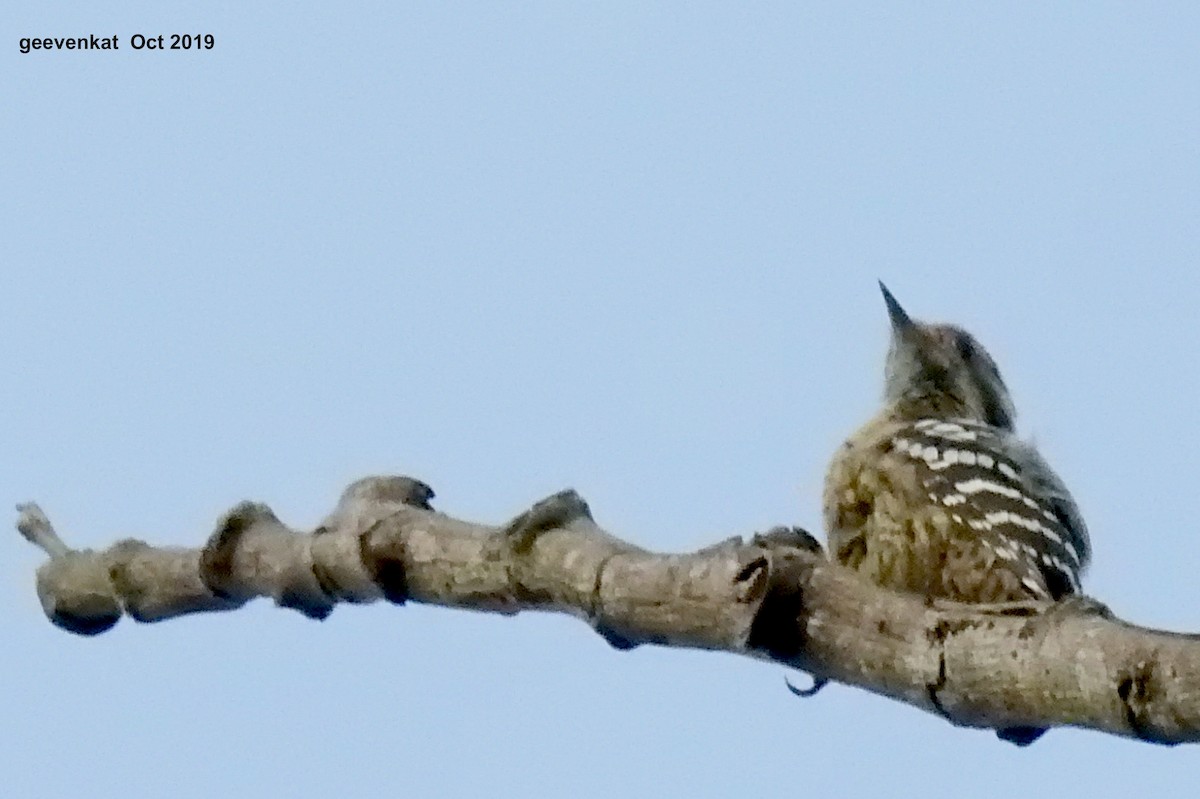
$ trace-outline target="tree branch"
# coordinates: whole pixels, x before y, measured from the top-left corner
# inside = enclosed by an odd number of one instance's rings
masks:
[[[51,557],[37,571],[37,591],[50,621],[74,634],[93,635],[109,630],[124,613],[147,623],[190,613],[232,610],[261,595],[318,620],[327,616],[338,602],[411,601],[509,614],[528,609],[569,613],[587,622],[617,649],[649,644],[721,650],[767,659],[812,673],[817,687],[828,679],[857,686],[941,715],[956,725],[997,729],[1076,726],[1163,744],[1200,740],[1200,638],[1145,629],[1115,619],[1094,601],[991,607],[931,603],[877,587],[824,557],[816,540],[799,528],[778,528],[745,542],[737,537],[691,554],[667,555],[648,552],[610,535],[596,525],[585,502],[573,490],[555,494],[501,527],[466,523],[432,510],[430,487],[406,477],[371,477],[351,484],[330,516],[311,534],[289,529],[264,504],[240,503],[224,516],[202,549],[154,547],[137,540],[123,540],[102,551],[69,549],[36,504],[19,506],[18,530]]]

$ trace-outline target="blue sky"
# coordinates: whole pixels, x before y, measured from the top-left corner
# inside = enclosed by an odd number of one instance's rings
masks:
[[[820,529],[819,486],[829,453],[878,404],[888,321],[874,281],[882,277],[914,316],[963,323],[993,351],[1015,395],[1020,422],[1071,486],[1091,526],[1096,560],[1085,586],[1127,619],[1181,630],[1200,630],[1195,502],[1200,286],[1200,11],[1188,4],[476,4],[353,3],[266,10],[235,4],[113,3],[73,8],[26,3],[4,15],[0,118],[4,293],[0,505],[36,498],[72,545],[100,547],[131,534],[161,544],[198,545],[224,510],[243,498],[268,502],[287,523],[313,526],[349,481],[371,473],[409,473],[432,483],[445,512],[498,523],[549,492],[575,486],[610,530],[648,548],[676,552],[784,522]],[[144,626],[127,620],[99,639],[74,638],[44,621],[32,584],[41,555],[12,532],[0,558],[0,702],[10,731],[0,761],[11,796],[518,795],[964,795],[1191,795],[1200,756],[1067,729],[1024,751],[846,686],[800,702],[786,692],[781,668],[727,655],[647,648],[619,654],[575,620],[534,614],[506,618],[426,607],[342,607],[320,625],[260,601],[238,611]],[[21,36],[121,35],[119,52],[18,52]],[[213,51],[132,52],[131,34],[214,33]]]

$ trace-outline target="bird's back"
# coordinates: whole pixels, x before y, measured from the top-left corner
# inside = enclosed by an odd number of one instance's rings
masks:
[[[1040,598],[1056,599],[1079,590],[1079,579],[1089,557],[1087,532],[1076,506],[1056,475],[1036,451],[1007,430],[966,418],[907,415],[893,404],[864,426],[837,451],[828,470],[824,498],[825,518],[831,549],[837,560],[889,588],[966,602],[994,603]]]

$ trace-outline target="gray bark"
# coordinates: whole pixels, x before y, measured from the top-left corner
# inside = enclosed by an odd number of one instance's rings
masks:
[[[466,523],[431,509],[432,490],[419,481],[402,477],[370,477],[350,485],[331,515],[313,532],[299,532],[282,524],[265,504],[241,503],[226,514],[202,548],[158,547],[130,539],[100,551],[70,549],[36,505],[21,505],[18,530],[50,556],[37,572],[37,591],[49,620],[67,631],[91,636],[108,630],[125,614],[147,623],[190,613],[232,610],[259,596],[318,620],[326,617],[338,602],[409,601],[509,614],[524,610],[556,611],[578,616],[618,649],[650,644],[720,650],[766,659],[811,673],[818,686],[830,680],[860,687],[942,716],[957,725],[998,729],[1076,726],[1159,743],[1200,741],[1200,639],[1146,629],[1117,620],[1096,602],[1075,602],[997,607],[939,604],[879,588],[826,558],[815,540],[799,528],[778,528],[747,541],[734,538],[690,554],[653,554],[610,535],[595,524],[585,502],[571,490],[551,496],[502,527]]]

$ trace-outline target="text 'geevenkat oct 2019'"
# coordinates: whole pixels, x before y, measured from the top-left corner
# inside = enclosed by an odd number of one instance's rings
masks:
[[[73,37],[23,37],[18,41],[21,54],[29,54],[36,51],[85,50],[109,51],[127,49],[138,51],[184,51],[189,50],[196,51],[211,50],[215,48],[215,37],[212,33],[168,34],[147,34],[137,33],[127,37],[123,44],[121,36],[115,35],[105,37],[93,35]]]

